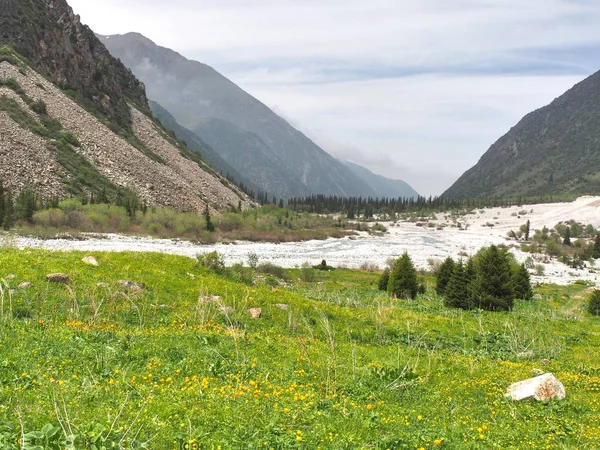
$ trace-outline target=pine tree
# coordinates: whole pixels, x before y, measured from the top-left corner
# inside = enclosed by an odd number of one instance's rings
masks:
[[[565,236],[563,242],[564,245],[571,246],[571,238],[570,240],[571,234],[570,228],[571,227],[567,226],[565,232]]]
[[[600,234],[599,232],[596,236],[594,244],[592,257],[595,259],[600,258]]]
[[[205,213],[206,229],[206,230],[210,232],[214,232],[215,231],[215,227],[213,223],[212,222],[208,203],[206,203]]]
[[[440,266],[437,277],[436,291],[438,295],[444,296],[446,287],[449,282],[453,272],[455,264],[454,260],[449,256]]]
[[[388,285],[388,293],[392,298],[415,299],[418,292],[418,284],[416,270],[407,252],[405,252],[397,261],[393,269],[390,274]]]
[[[468,280],[466,296],[465,298],[467,303],[467,309],[474,309],[476,304],[475,297],[476,282],[477,278],[477,273],[476,264],[474,258],[469,258],[465,266],[465,278]]]
[[[526,224],[525,231],[525,240],[528,241],[530,236],[530,228],[531,224],[529,219]]]
[[[380,277],[378,283],[378,289],[381,291],[387,291],[390,275],[390,269],[386,268]]]
[[[1,179],[0,180],[0,226],[3,224],[5,215],[5,196],[3,183]]]
[[[2,224],[3,230],[9,230],[13,226],[14,222],[14,207],[11,192],[7,190],[4,197],[4,218]]]
[[[482,309],[493,311],[507,311],[512,309],[514,301],[514,295],[512,287],[512,277],[511,268],[508,259],[507,254],[494,245],[484,251],[477,267],[477,274],[474,289],[474,293],[476,305]]]
[[[449,307],[465,309],[470,309],[471,305],[468,292],[469,281],[466,275],[465,267],[461,260],[461,262],[454,264],[453,272],[445,290],[445,295],[444,304]]]
[[[37,205],[37,197],[34,191],[30,189],[25,189],[21,191],[16,200],[16,206],[18,218],[23,221],[32,222],[34,213],[35,213]]]
[[[529,272],[523,263],[513,274],[513,288],[515,299],[530,300],[533,298],[533,292],[532,290]]]
[[[589,299],[588,307],[588,311],[591,315],[596,316],[600,316],[600,290],[595,290],[591,295]]]

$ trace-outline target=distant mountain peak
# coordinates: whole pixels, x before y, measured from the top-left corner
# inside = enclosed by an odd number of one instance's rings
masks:
[[[161,105],[184,127],[190,130],[207,143],[229,164],[271,195],[286,198],[316,193],[344,196],[375,196],[375,192],[346,166],[335,159],[259,100],[253,97],[209,66],[196,61],[191,61],[172,50],[155,45],[149,40],[141,41],[137,34],[107,36],[102,40],[112,53],[123,61],[146,85],[149,97]]]

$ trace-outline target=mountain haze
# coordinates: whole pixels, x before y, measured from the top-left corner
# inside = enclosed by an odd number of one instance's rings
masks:
[[[465,173],[444,195],[450,197],[509,197],[569,194],[600,194],[600,71],[578,84],[548,105],[527,115],[505,135],[492,145],[476,165]]]
[[[362,166],[348,161],[344,161],[344,164],[375,191],[377,197],[382,198],[415,198],[420,195],[407,183],[401,180],[388,178],[374,173]]]
[[[99,36],[113,55],[121,59],[146,85],[150,98],[160,104],[183,126],[192,131],[213,148],[228,163],[267,192],[280,197],[286,197],[318,193],[345,196],[376,196],[374,191],[342,163],[333,158],[308,138],[263,104],[207,65],[188,60],[174,51],[158,46],[138,33],[130,33],[125,35]]]

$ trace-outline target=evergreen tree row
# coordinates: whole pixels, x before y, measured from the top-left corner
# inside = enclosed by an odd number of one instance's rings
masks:
[[[288,207],[297,212],[305,212],[321,214],[341,213],[346,214],[348,219],[363,218],[369,219],[375,214],[399,214],[407,212],[418,212],[422,213],[441,212],[452,210],[471,210],[484,208],[517,206],[526,203],[536,204],[541,203],[551,203],[555,201],[552,196],[544,197],[507,199],[493,198],[479,198],[463,199],[444,197],[390,198],[347,197],[320,195],[312,195],[304,197],[295,197],[288,200]]]
[[[492,311],[507,311],[512,310],[515,299],[530,300],[533,296],[529,273],[525,265],[518,265],[512,256],[506,249],[494,246],[480,250],[475,257],[471,258],[465,263],[448,258],[442,263],[438,272],[436,290],[439,295],[444,296],[444,302],[446,306],[468,310],[473,309],[480,309]]]

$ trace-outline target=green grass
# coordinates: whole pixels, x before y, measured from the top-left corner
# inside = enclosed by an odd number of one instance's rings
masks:
[[[518,304],[514,313],[465,312],[446,309],[432,291],[412,302],[388,299],[375,292],[376,274],[344,270],[317,273],[315,281],[274,290],[259,280],[257,287],[240,284],[206,270],[191,259],[157,254],[93,253],[101,266],[85,266],[80,260],[86,254],[0,249],[0,273],[3,289],[0,307],[0,423],[0,447],[17,450],[21,430],[50,437],[41,448],[64,449],[65,436],[76,435],[74,448],[132,448],[177,449],[192,441],[188,448],[417,449],[447,448],[452,449],[596,448],[600,433],[597,423],[600,409],[599,321],[583,312],[585,286],[543,287],[540,292],[557,298]],[[554,372],[566,386],[567,398],[559,403],[511,402],[503,398],[504,389],[511,383],[534,375],[538,370]],[[48,284],[46,273],[68,272],[71,286]],[[127,292],[117,281],[128,280],[144,283],[148,288],[140,293]],[[246,312],[249,307],[263,307],[262,319],[251,320]],[[222,296],[219,303],[200,302],[197,298],[208,295]],[[24,280],[36,285],[26,290],[16,288]],[[233,308],[229,313],[220,312],[221,305]],[[336,294],[351,301],[336,302]],[[281,303],[289,305],[288,311],[275,306]]]

